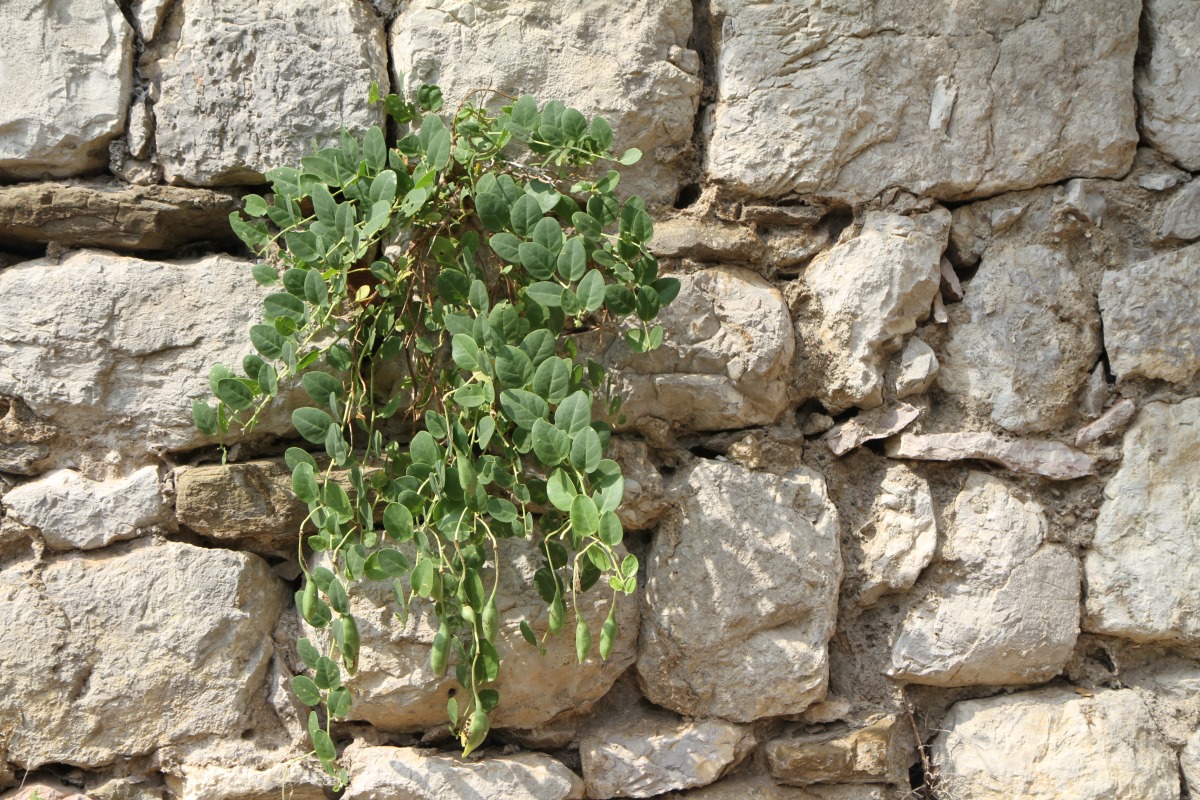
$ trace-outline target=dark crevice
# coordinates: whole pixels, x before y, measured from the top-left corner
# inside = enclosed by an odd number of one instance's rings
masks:
[[[686,208],[698,200],[700,189],[699,183],[704,171],[706,143],[704,130],[709,108],[716,100],[717,29],[718,20],[714,20],[710,0],[693,0],[693,28],[687,46],[698,54],[700,64],[699,73],[702,83],[702,88],[696,113],[694,118],[691,145],[693,161],[690,170],[685,170],[685,184],[679,189],[674,208]],[[697,193],[695,198],[689,199],[689,190],[694,186]]]
[[[680,210],[688,208],[695,204],[700,198],[702,194],[701,186],[697,183],[693,182],[685,185],[680,188],[676,196],[673,207]]]
[[[843,231],[853,223],[854,219],[853,211],[847,207],[839,207],[831,210],[822,217],[821,224],[826,227],[829,233],[829,238],[831,243],[836,243]]]

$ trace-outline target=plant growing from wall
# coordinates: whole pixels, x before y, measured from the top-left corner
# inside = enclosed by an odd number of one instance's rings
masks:
[[[264,320],[248,332],[257,354],[244,358],[240,375],[226,365],[213,366],[209,379],[216,403],[195,402],[194,423],[209,436],[251,430],[285,385],[299,378],[312,403],[291,415],[300,436],[325,450],[320,462],[301,447],[286,451],[294,492],[308,507],[306,544],[316,555],[311,564],[300,554],[305,576],[295,604],[308,625],[327,632],[325,648],[301,638],[297,648],[310,673],[293,678],[293,690],[308,707],[313,748],[328,772],[344,784],[331,736],[331,721],[348,715],[353,701],[342,676],[355,674],[360,644],[350,596],[359,581],[389,581],[401,620],[415,602],[427,604],[437,622],[429,663],[438,674],[452,667],[462,690],[448,701],[449,724],[467,755],[484,741],[497,702],[499,541],[511,537],[534,539],[544,560],[533,581],[549,608],[547,633],[539,640],[528,619],[520,627],[532,647],[564,628],[573,607],[577,656],[582,663],[597,638],[599,656],[608,658],[618,633],[613,608],[597,632],[579,614],[579,595],[600,584],[616,598],[636,588],[637,559],[621,550],[623,530],[616,513],[625,487],[619,465],[605,456],[611,424],[592,415],[598,406],[610,420],[621,408],[603,365],[578,353],[573,334],[604,325],[620,325],[629,348],[642,353],[661,344],[663,329],[649,324],[680,290],[677,279],[659,277],[657,260],[646,249],[654,228],[641,198],[617,198],[618,173],[595,165],[636,163],[636,149],[614,158],[611,126],[555,101],[540,107],[530,95],[514,98],[497,113],[465,100],[446,123],[439,88],[423,85],[414,101],[371,93],[405,134],[392,149],[378,127],[358,140],[343,131],[340,143],[268,174],[274,195],[246,197],[244,213],[230,215],[234,231],[263,260],[252,269],[258,282],[276,289],[264,299]]]

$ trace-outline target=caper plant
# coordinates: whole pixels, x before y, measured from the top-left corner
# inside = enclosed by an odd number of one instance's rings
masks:
[[[583,662],[594,638],[579,608],[579,595],[602,581],[616,599],[636,589],[637,559],[621,550],[623,531],[617,513],[625,488],[619,464],[604,455],[621,402],[602,363],[578,353],[575,334],[611,325],[633,351],[646,352],[662,343],[663,328],[649,324],[679,290],[679,281],[658,275],[658,263],[646,248],[654,229],[643,200],[616,196],[619,173],[602,165],[631,165],[642,156],[636,149],[614,156],[611,126],[554,100],[540,107],[534,98],[472,94],[444,121],[441,90],[424,85],[413,100],[371,89],[402,135],[392,148],[378,126],[358,139],[343,130],[339,144],[268,173],[272,194],[246,196],[243,214],[230,215],[233,229],[261,260],[252,269],[257,282],[276,289],[264,299],[264,321],[248,331],[255,353],[242,360],[241,375],[224,365],[213,366],[209,379],[216,403],[195,402],[194,423],[209,436],[251,430],[284,387],[299,379],[312,404],[291,415],[297,433],[323,454],[292,446],[285,454],[296,496],[309,506],[299,545],[304,576],[295,604],[309,627],[328,630],[326,648],[301,638],[297,651],[310,672],[293,679],[295,695],[313,709],[308,722],[315,753],[331,775],[344,784],[331,735],[331,721],[349,715],[353,701],[342,677],[356,672],[360,643],[350,597],[360,581],[389,581],[401,620],[415,603],[429,604],[437,623],[429,663],[438,674],[451,667],[461,688],[448,702],[449,725],[467,755],[484,741],[497,702],[499,540],[514,537],[536,541],[544,561],[533,582],[549,608],[547,632],[539,639],[529,619],[519,623],[524,638],[537,648],[563,628],[573,607],[577,656]],[[598,655],[608,658],[618,633],[612,606],[598,636]]]

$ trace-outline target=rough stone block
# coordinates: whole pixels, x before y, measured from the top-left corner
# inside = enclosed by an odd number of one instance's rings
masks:
[[[1139,64],[1136,77],[1136,89],[1141,115],[1141,129],[1149,144],[1191,172],[1200,169],[1200,63],[1196,44],[1200,39],[1200,7],[1189,0],[1145,0],[1144,8],[1146,56]]]

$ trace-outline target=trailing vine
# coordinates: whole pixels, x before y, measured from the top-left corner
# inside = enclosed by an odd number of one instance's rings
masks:
[[[634,149],[615,157],[609,123],[553,101],[541,106],[529,95],[513,98],[496,113],[468,97],[445,122],[440,89],[423,85],[414,100],[370,91],[404,135],[390,148],[381,129],[373,126],[360,140],[343,131],[338,145],[269,172],[271,199],[250,194],[230,224],[261,261],[252,268],[257,282],[277,289],[264,298],[264,322],[249,329],[255,353],[242,360],[241,376],[225,365],[213,366],[208,381],[217,402],[193,404],[195,425],[210,436],[252,430],[283,387],[299,380],[313,403],[291,415],[298,435],[325,450],[319,460],[302,447],[286,450],[295,495],[309,507],[298,551],[305,576],[295,604],[307,625],[328,631],[326,648],[301,638],[297,649],[309,673],[292,679],[296,696],[311,708],[308,724],[314,750],[327,771],[344,785],[331,734],[331,721],[348,716],[353,701],[342,677],[356,672],[360,643],[349,594],[360,580],[389,581],[401,620],[415,602],[430,604],[438,625],[429,663],[439,675],[451,668],[462,688],[448,703],[449,725],[467,755],[484,741],[497,702],[499,540],[514,537],[536,541],[543,561],[533,583],[549,609],[548,630],[540,640],[527,619],[519,627],[535,648],[563,628],[573,607],[577,656],[581,663],[593,648],[593,634],[579,610],[579,596],[599,583],[613,593],[612,605],[598,633],[598,655],[607,659],[618,634],[614,603],[636,589],[637,558],[621,550],[623,531],[617,512],[625,490],[621,468],[604,454],[621,402],[602,363],[578,353],[574,333],[618,324],[630,349],[642,353],[661,344],[663,330],[649,324],[680,290],[677,279],[659,277],[657,260],[646,250],[654,227],[641,198],[618,199],[619,172],[596,164],[633,165],[642,155]]]

